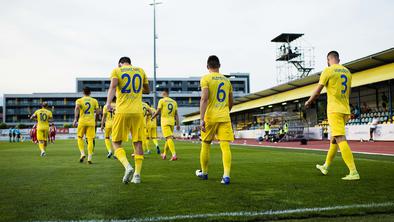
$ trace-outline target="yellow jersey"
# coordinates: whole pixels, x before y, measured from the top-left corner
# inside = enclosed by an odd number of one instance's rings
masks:
[[[105,127],[107,128],[111,128],[113,123],[114,115],[115,115],[116,105],[115,103],[111,103],[111,105],[113,109],[112,111],[108,111],[107,107],[105,106],[104,105],[103,112],[103,116],[104,114],[106,118],[105,121]]]
[[[85,96],[76,100],[76,104],[78,105],[80,110],[79,115],[78,125],[83,126],[95,126],[96,122],[95,116],[95,112],[98,108],[98,101],[95,99],[89,96]]]
[[[118,85],[116,89],[116,93],[117,101],[116,99],[117,109],[117,113],[121,113],[138,114],[142,113],[142,92],[144,84],[148,84],[148,80],[145,73],[143,69],[137,67],[131,66],[124,66],[117,68],[113,70],[111,75],[111,79],[118,78]]]
[[[223,75],[219,73],[210,73],[203,76],[200,81],[201,89],[207,88],[209,92],[209,96],[208,103],[204,119],[204,121],[209,122],[231,122],[230,116],[229,103],[229,95],[232,91],[232,86],[230,80]]]
[[[148,104],[144,102],[142,102],[142,106],[144,121],[143,119],[144,125],[146,128],[148,125],[149,117],[150,115],[148,111],[150,108]]]
[[[44,108],[42,108],[37,110],[36,110],[34,114],[37,118],[37,129],[40,130],[49,130],[49,121],[52,117],[52,112]]]
[[[157,118],[155,118],[152,120],[150,115],[149,122],[149,127],[152,128],[156,128],[157,126]],[[155,110],[152,106],[151,109],[150,107],[151,113],[155,113],[156,112],[156,108]]]
[[[349,98],[352,80],[352,76],[350,72],[347,68],[343,66],[338,64],[334,64],[329,67],[325,68],[320,77],[319,84],[325,86],[327,91],[327,113],[335,113],[350,114]]]
[[[161,111],[161,126],[164,126],[169,125],[174,126],[175,124],[175,114],[177,110],[178,106],[177,107],[177,102],[169,97],[166,97],[159,100],[158,107]]]

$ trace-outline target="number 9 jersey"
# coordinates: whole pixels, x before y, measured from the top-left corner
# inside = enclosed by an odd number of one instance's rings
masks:
[[[334,113],[350,114],[349,99],[351,84],[352,80],[352,76],[347,68],[343,66],[338,64],[334,64],[329,67],[325,68],[320,77],[319,84],[325,86],[327,91],[327,114]]]
[[[201,89],[208,88],[209,92],[209,98],[204,121],[209,122],[230,122],[229,97],[230,92],[232,92],[232,86],[230,80],[223,75],[219,73],[209,73],[202,77],[200,83]]]
[[[167,97],[160,99],[158,105],[158,109],[161,109],[161,125],[164,126],[168,126],[166,125],[173,126],[175,125],[175,113],[176,113],[178,108],[177,103],[176,101],[171,98]]]

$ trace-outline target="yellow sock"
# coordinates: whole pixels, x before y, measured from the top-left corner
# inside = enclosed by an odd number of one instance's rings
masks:
[[[137,155],[137,153],[134,157],[135,161],[135,174],[139,175],[141,174],[142,164],[144,157],[143,155]]]
[[[45,152],[44,144],[43,143],[39,143],[39,148],[41,152]]]
[[[82,138],[78,138],[77,142],[78,140],[78,147],[81,154],[81,155],[85,155],[84,150],[84,142]]]
[[[156,139],[152,139],[153,142],[156,147],[158,146],[158,140]]]
[[[172,138],[171,138],[167,140],[168,146],[172,154],[172,156],[175,156],[176,155],[175,146],[174,142]]]
[[[350,173],[352,173],[357,172],[352,152],[347,142],[348,141],[341,141],[338,145],[340,149],[342,156],[343,159],[345,163],[349,169]]]
[[[330,143],[330,147],[327,154],[325,164],[323,164],[327,167],[329,167],[331,164],[336,154],[338,149],[338,145],[336,144]]]
[[[228,141],[220,141],[220,145],[222,152],[222,157],[224,172],[223,176],[225,177],[228,176],[228,177],[230,176],[231,164],[231,154],[230,145]]]
[[[207,174],[208,172],[208,164],[210,157],[210,144],[205,142],[202,142],[202,145],[200,153],[200,161],[201,169],[204,174]]]
[[[127,159],[125,150],[123,148],[119,148],[115,150],[115,155],[120,162],[121,162],[125,169],[126,169],[129,164],[129,161]]]
[[[110,139],[105,139],[105,143],[108,154],[110,152],[112,152],[111,149],[111,143]]]
[[[88,156],[92,155],[93,153],[94,146],[93,141],[92,137],[91,139],[90,137],[88,140]]]

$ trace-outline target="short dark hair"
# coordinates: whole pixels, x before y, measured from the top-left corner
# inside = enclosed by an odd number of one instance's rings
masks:
[[[119,60],[118,64],[122,63],[126,63],[131,64],[131,59],[128,57],[121,57]]]
[[[338,61],[339,59],[339,53],[336,51],[330,51],[327,55],[327,57],[331,56],[337,59]]]
[[[44,102],[43,101],[41,105],[43,108],[47,108],[48,107],[48,103],[45,101]]]
[[[215,68],[220,68],[220,63],[219,59],[216,55],[212,55],[208,57],[207,63],[207,67],[210,68],[217,69]]]
[[[165,93],[169,94],[169,89],[168,88],[164,88],[163,91],[163,92],[167,92]]]
[[[89,96],[91,93],[91,89],[88,87],[84,87],[83,90],[84,95],[85,95]]]

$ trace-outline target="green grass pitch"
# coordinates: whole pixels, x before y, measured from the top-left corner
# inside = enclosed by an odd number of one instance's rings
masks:
[[[157,218],[169,216],[207,214],[212,213],[211,217],[206,218],[182,219],[186,221],[219,221],[228,220],[257,221],[262,220],[313,221],[317,218],[323,218],[327,221],[394,221],[394,205],[360,208],[356,207],[327,211],[304,211],[287,214],[272,214],[243,216],[235,214],[231,216],[215,215],[217,213],[232,212],[273,211],[293,209],[313,208],[376,203],[394,203],[394,157],[362,155],[356,155],[356,163],[361,176],[361,181],[342,181],[341,177],[347,173],[347,168],[338,154],[328,175],[323,177],[315,168],[315,163],[323,163],[326,152],[238,146],[232,146],[233,163],[231,185],[227,186],[220,184],[222,170],[220,149],[218,145],[212,146],[209,176],[209,181],[200,181],[195,176],[195,170],[199,168],[199,144],[175,141],[179,160],[174,162],[161,160],[157,154],[146,155],[143,163],[142,176],[142,183],[125,185],[121,183],[124,170],[121,164],[113,159],[107,159],[103,141],[98,139],[92,165],[78,163],[79,153],[74,140],[68,140],[49,145],[46,158],[40,157],[37,145],[30,143],[11,144],[6,142],[0,142],[0,221],[96,220]],[[127,153],[130,158],[131,149],[127,148]]]

